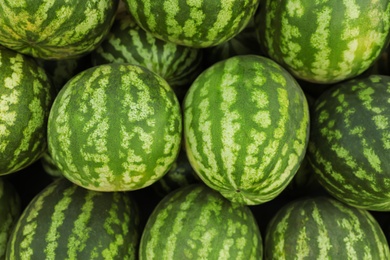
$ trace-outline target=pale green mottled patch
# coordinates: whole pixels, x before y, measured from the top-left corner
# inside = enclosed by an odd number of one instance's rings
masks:
[[[253,117],[253,121],[258,123],[260,127],[264,128],[268,128],[271,125],[272,121],[270,111],[266,110],[261,110],[263,111],[258,111]]]
[[[301,18],[305,11],[305,7],[301,0],[290,0],[292,1],[288,1],[286,5],[286,9],[290,17],[294,17]]]
[[[318,228],[318,233],[319,233],[316,240],[319,251],[318,255],[318,259],[326,259],[328,255],[329,250],[332,248],[332,244],[330,240],[330,237],[328,233],[328,230],[322,218],[322,214],[319,211],[318,207],[316,205],[313,209],[313,211],[311,216],[313,220]]]
[[[190,14],[189,14],[191,19],[186,20],[183,27],[183,31],[185,36],[190,38],[194,36],[199,30],[198,27],[201,26],[206,17],[206,14],[200,9],[202,6],[203,1],[195,0],[187,0],[187,5],[190,6]]]
[[[93,192],[88,192],[85,198],[85,202],[81,208],[81,212],[78,217],[74,222],[74,224],[71,235],[68,239],[67,248],[68,246],[67,256],[71,259],[77,259],[78,252],[80,252],[84,249],[86,245],[86,241],[89,239],[89,235],[93,228],[87,226],[89,219],[90,221],[92,211],[94,207],[94,203],[93,200],[95,196],[99,195],[99,193]]]
[[[163,11],[165,12],[166,16],[166,29],[168,34],[172,37],[177,38],[183,33],[183,29],[182,25],[179,24],[176,18],[176,15],[178,15],[180,11],[179,5],[179,1],[177,0],[165,0],[163,4]]]
[[[231,21],[233,14],[232,8],[233,8],[235,1],[233,0],[227,0],[223,2],[222,9],[220,9],[215,22],[209,29],[207,36],[208,41],[213,41],[218,38],[218,35],[224,30],[226,25]]]
[[[321,80],[326,79],[329,70],[330,62],[329,56],[332,50],[329,45],[330,29],[329,30],[331,20],[332,18],[331,14],[333,9],[325,7],[317,12],[317,19],[316,21],[317,25],[317,29],[312,35],[310,39],[310,43],[313,48],[317,50],[314,56],[314,60],[311,66],[311,70],[314,74],[314,78]]]
[[[64,197],[55,204],[53,215],[52,213],[51,220],[49,230],[45,236],[46,246],[44,250],[45,254],[45,258],[49,260],[56,260],[56,252],[55,252],[59,245],[59,240],[62,235],[58,232],[58,228],[64,224],[65,216],[65,212],[68,208],[72,200],[71,196],[78,187],[74,184],[71,188],[67,189],[64,193]]]

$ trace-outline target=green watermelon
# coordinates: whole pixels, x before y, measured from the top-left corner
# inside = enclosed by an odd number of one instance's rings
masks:
[[[370,77],[354,79],[336,85],[321,95],[316,101],[312,115],[310,139],[308,149],[308,159],[315,172],[317,178],[329,193],[345,203],[361,208],[379,211],[390,211],[390,76],[372,75]]]
[[[73,182],[88,189],[103,191],[122,191],[139,189],[150,185],[162,177],[170,168],[174,162],[180,150],[182,134],[182,117],[179,103],[175,94],[165,80],[160,76],[143,67],[135,65],[111,63],[93,67],[83,71],[75,76],[61,89],[54,102],[48,119],[48,140],[49,152],[57,166],[64,176]]]
[[[259,4],[259,0],[232,0],[210,1],[196,1],[178,0],[162,1],[140,0],[124,0],[124,2],[138,24],[145,30],[155,35],[155,37],[178,44],[198,48],[202,48],[214,46],[230,39],[243,30],[254,14]]]
[[[6,259],[18,260],[41,259],[108,259],[113,260],[136,259],[138,245],[140,237],[138,205],[128,193],[118,192],[99,192],[88,190],[73,184],[64,178],[60,178],[47,186],[30,202],[18,220],[10,237],[6,254]]]
[[[149,33],[140,28],[128,12],[123,12],[117,14],[113,25],[106,39],[91,53],[91,57],[93,65],[98,65],[115,62],[116,63],[129,63],[144,66],[150,70],[158,74],[166,80],[172,88],[179,88],[191,83],[198,74],[202,64],[203,52],[199,49],[182,46],[173,43],[160,40]]]
[[[184,128],[184,138],[188,157],[192,166],[201,179],[210,187],[222,193],[222,195],[234,202],[250,205],[258,204],[271,200],[281,193],[295,175],[305,154],[309,135],[309,113],[307,100],[301,88],[295,80],[288,72],[275,62],[265,57],[253,55],[239,55],[214,64],[200,74],[190,87],[183,104]]]
[[[0,151],[0,175],[9,174],[21,170],[37,160],[47,150],[47,122],[51,105],[55,96],[55,91],[44,70],[30,57],[2,47],[0,47]]]
[[[55,59],[74,58],[85,54],[91,51],[99,45],[108,32],[113,21],[118,5],[119,0],[108,0],[106,1],[94,0],[86,2],[82,0],[54,1],[30,1],[26,0],[16,1],[10,1],[0,1],[0,44],[13,50],[39,58],[48,59]]]
[[[339,82],[359,75],[369,68],[377,60],[388,44],[390,35],[390,2],[386,0],[373,1],[369,0],[349,1],[332,0],[328,1],[296,0],[279,1],[265,0],[261,4],[258,34],[265,53],[288,70],[296,77],[307,81],[325,84]]]
[[[374,217],[366,210],[356,208],[345,204],[335,199],[325,196],[318,196],[314,197],[306,197],[295,200],[285,205],[279,209],[269,223],[265,232],[264,243],[265,259],[273,260],[294,259],[352,259],[356,260],[361,259],[376,259],[381,260],[390,259],[389,246],[383,231],[381,227]]]
[[[57,167],[56,163],[53,159],[49,152],[45,152],[41,157],[39,161],[44,172],[50,176],[51,178],[55,179],[59,177],[63,177],[62,171]]]
[[[258,260],[262,259],[263,250],[261,233],[250,209],[246,206],[233,203],[223,197],[217,192],[202,184],[194,184],[178,189],[170,193],[160,201],[150,216],[142,233],[139,250],[139,260],[166,259],[213,259]]]
[[[8,241],[12,230],[21,213],[21,200],[18,192],[11,183],[2,177],[0,177],[0,259],[5,259],[5,254]]]

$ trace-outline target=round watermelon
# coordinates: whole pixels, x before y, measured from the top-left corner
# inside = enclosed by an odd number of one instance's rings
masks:
[[[48,124],[48,140],[49,152],[55,163],[66,178],[77,184],[89,189],[103,191],[119,191],[139,189],[150,185],[159,179],[170,169],[178,154],[181,146],[182,120],[180,105],[174,92],[162,77],[141,66],[126,64],[111,63],[90,68],[78,74],[67,82],[57,96],[51,109]]]
[[[390,76],[372,75],[365,78],[359,78],[340,83],[325,92],[316,100],[312,114],[310,138],[308,149],[308,159],[318,179],[328,192],[345,203],[361,208],[379,211],[390,211]]]
[[[255,12],[259,4],[259,0],[226,0],[204,1],[194,1],[178,0],[174,1],[126,0],[124,2],[138,24],[145,30],[153,34],[155,37],[178,44],[193,47],[201,48],[214,46],[232,38],[244,29],[251,19]]]
[[[240,55],[218,62],[201,73],[193,83],[188,91],[183,103],[184,127],[184,138],[188,157],[191,164],[198,175],[207,185],[220,192],[227,198],[235,202],[250,205],[263,203],[276,197],[288,184],[294,176],[304,158],[309,136],[309,113],[307,100],[301,88],[295,80],[288,72],[275,62],[267,58],[254,55]]]
[[[278,210],[267,226],[264,237],[265,259],[269,260],[280,259],[378,259],[382,260],[390,258],[389,246],[384,233],[381,227],[377,221],[368,211],[347,205],[339,201],[328,196],[316,196],[314,197],[304,197],[293,201],[285,205]]]
[[[284,67],[296,77],[306,81],[324,84],[330,84],[353,78],[361,74],[374,64],[389,43],[390,35],[390,2],[386,0],[370,1],[372,0],[344,1],[335,0],[323,1],[301,0],[288,0],[284,1],[264,0],[260,9],[258,34],[265,53]]]
[[[0,47],[0,151],[0,175],[9,174],[20,170],[37,161],[47,148],[47,123],[50,109],[56,93],[45,71],[30,57],[2,47]]]
[[[6,259],[20,260],[33,259],[99,259],[122,260],[135,260],[136,258],[140,235],[140,220],[138,204],[129,194],[122,192],[98,192],[85,189],[68,181],[64,178],[60,178],[47,186],[31,200],[16,223],[9,239],[6,255]]]
[[[233,203],[222,196],[217,192],[202,184],[194,184],[178,189],[170,193],[161,200],[149,217],[141,237],[139,249],[139,260],[167,259],[213,259],[262,260],[263,247],[261,234],[255,219],[250,209],[246,206]]]
[[[95,0],[89,0],[87,3],[82,0],[52,1],[34,1],[22,0],[20,1],[0,1],[0,44],[13,50],[39,58],[48,59],[59,59],[80,57],[96,48],[107,34],[113,21],[118,5],[119,0],[109,0],[105,1]]]

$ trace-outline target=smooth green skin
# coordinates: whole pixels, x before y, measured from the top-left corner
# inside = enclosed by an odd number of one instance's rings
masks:
[[[341,259],[389,259],[390,255],[389,246],[387,242],[386,237],[380,225],[370,212],[350,206],[328,196],[316,196],[314,197],[304,197],[294,200],[283,206],[278,210],[268,224],[265,233],[265,240],[264,245],[265,251],[264,258],[268,260],[281,259],[279,260],[296,259],[332,259],[336,260]]]
[[[87,2],[79,0],[59,1],[31,1],[25,0],[19,1],[5,0],[0,2],[0,25],[0,44],[13,50],[39,58],[48,59],[64,59],[80,57],[96,48],[107,34],[113,21],[118,6],[119,0],[111,0],[105,1],[95,0],[91,0]]]
[[[138,24],[145,30],[155,35],[155,37],[178,44],[198,48],[204,48],[214,46],[227,41],[232,38],[244,29],[254,14],[259,4],[259,0],[231,0],[209,1],[190,1],[184,0],[168,1],[136,0],[125,0],[124,2]]]
[[[223,197],[217,192],[204,185],[199,183],[180,188],[170,193],[161,200],[149,217],[142,234],[139,249],[139,260],[166,259],[216,259],[261,260],[263,255],[263,247],[261,234],[253,215],[248,207],[233,203]]]
[[[173,90],[162,77],[143,67],[126,63],[120,64],[112,63],[93,67],[86,70],[73,77],[61,90],[53,103],[48,122],[48,144],[49,152],[57,166],[69,180],[88,189],[103,191],[128,191],[142,188],[150,185],[159,179],[167,172],[174,162],[180,150],[182,127],[182,117],[179,103]]]
[[[254,205],[263,203],[273,199],[286,187],[296,173],[305,154],[309,136],[309,115],[308,104],[301,88],[292,76],[278,64],[267,58],[254,55],[240,55],[217,63],[202,72],[193,83],[188,91],[183,104],[184,126],[184,138],[188,157],[191,164],[198,175],[205,183],[233,202],[249,205]]]
[[[7,250],[6,259],[13,260],[44,259],[101,259],[124,260],[135,260],[140,236],[140,218],[138,206],[133,198],[128,193],[106,193],[87,190],[70,182],[64,178],[60,178],[50,184],[46,187],[31,200],[16,223],[15,228],[10,236]]]
[[[345,1],[337,0],[323,1],[301,0],[285,0],[281,1],[265,0],[260,5],[259,25],[257,30],[264,53],[287,69],[296,77],[305,81],[323,84],[330,84],[353,78],[363,73],[376,61],[389,44],[390,34],[390,3],[386,0],[373,1],[369,0]]]
[[[47,150],[47,123],[50,109],[56,94],[55,90],[46,73],[31,57],[0,47],[0,136],[0,176],[13,173],[22,169],[28,166],[39,159],[42,154]]]
[[[372,75],[368,77],[354,79],[340,83],[325,92],[316,100],[311,117],[310,139],[308,149],[308,159],[319,181],[333,196],[350,205],[361,208],[378,211],[390,211],[390,205],[390,83],[390,76]]]

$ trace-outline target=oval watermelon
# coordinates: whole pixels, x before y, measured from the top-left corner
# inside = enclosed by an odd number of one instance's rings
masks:
[[[182,127],[182,119],[179,102],[174,92],[163,78],[143,67],[129,64],[117,64],[111,63],[90,68],[78,74],[67,82],[55,99],[50,114],[48,124],[48,138],[49,152],[58,167],[69,180],[88,189],[106,191],[132,190],[142,188],[152,184],[164,175],[173,164],[180,150]]]
[[[187,153],[191,164],[201,179],[209,186],[221,192],[224,196],[232,201],[249,205],[262,203],[273,199],[286,187],[297,171],[305,154],[309,135],[309,114],[307,101],[303,92],[293,77],[279,65],[273,61],[264,57],[253,55],[242,55],[233,57],[215,64],[202,72],[193,83],[188,91],[183,104],[184,114],[184,136]]]

